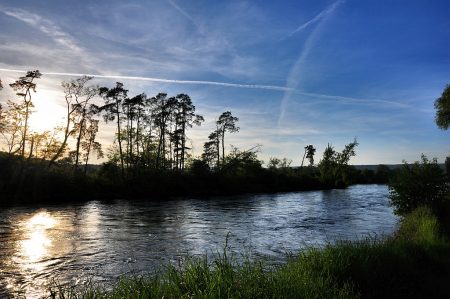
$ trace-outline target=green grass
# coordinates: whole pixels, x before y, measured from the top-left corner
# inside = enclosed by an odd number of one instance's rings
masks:
[[[56,298],[450,298],[450,243],[440,236],[438,221],[429,209],[421,208],[404,217],[396,234],[384,239],[369,238],[358,242],[343,241],[320,248],[310,248],[302,251],[295,256],[291,256],[287,262],[276,266],[270,266],[260,260],[239,262],[225,251],[210,261],[206,258],[191,258],[186,260],[181,268],[168,266],[157,274],[150,276],[121,278],[110,291],[92,284],[79,288],[53,285],[49,298]]]

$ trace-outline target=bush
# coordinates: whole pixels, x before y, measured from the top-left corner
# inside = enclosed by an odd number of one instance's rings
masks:
[[[403,215],[412,211],[421,206],[429,207],[436,211],[443,207],[448,201],[448,192],[449,190],[443,170],[438,164],[436,159],[428,160],[426,155],[421,156],[422,161],[410,165],[405,162],[397,174],[389,184],[391,202],[395,209],[395,214]]]

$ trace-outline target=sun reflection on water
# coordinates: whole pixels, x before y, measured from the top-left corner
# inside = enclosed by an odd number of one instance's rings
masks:
[[[25,230],[26,239],[20,241],[20,246],[21,256],[25,264],[26,268],[31,268],[37,270],[41,270],[38,263],[42,258],[46,256],[52,244],[52,242],[48,236],[47,230],[54,228],[56,226],[57,222],[55,218],[47,212],[39,212],[26,221]]]

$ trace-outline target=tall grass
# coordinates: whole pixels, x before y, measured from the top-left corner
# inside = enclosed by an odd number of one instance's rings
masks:
[[[450,288],[447,284],[450,280],[450,244],[440,237],[437,219],[428,208],[420,208],[404,218],[396,234],[383,239],[371,238],[355,242],[344,241],[328,245],[323,248],[310,248],[300,252],[281,265],[270,266],[260,260],[239,262],[225,250],[212,260],[205,258],[191,258],[186,260],[182,267],[168,266],[157,274],[149,276],[122,278],[108,291],[100,287],[91,285],[79,290],[65,286],[53,286],[49,297],[54,298],[450,298]]]

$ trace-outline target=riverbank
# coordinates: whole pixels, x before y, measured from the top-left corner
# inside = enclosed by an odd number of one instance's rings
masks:
[[[262,260],[239,262],[225,251],[217,255],[215,260],[199,259],[188,259],[179,267],[169,266],[157,274],[152,276],[123,278],[113,286],[112,290],[105,290],[101,286],[89,285],[81,288],[53,285],[47,294],[49,298],[275,298],[448,298],[450,294],[450,259],[448,255],[450,244],[440,231],[438,220],[430,210],[421,208],[403,218],[396,233],[383,239],[370,238],[355,242],[344,241],[321,248],[309,248],[290,258],[286,263],[275,266],[267,264]]]
[[[263,168],[260,164],[256,166],[252,164],[236,167],[231,167],[214,170],[193,166],[183,172],[168,170],[139,170],[127,172],[125,176],[121,175],[119,168],[115,165],[106,163],[85,174],[74,171],[72,165],[57,164],[49,169],[42,160],[24,160],[20,157],[0,153],[0,206],[26,205],[44,203],[56,203],[92,200],[135,199],[158,200],[173,197],[205,197],[221,195],[228,195],[320,190],[326,190],[336,188],[344,188],[353,184],[376,183],[385,184],[393,173],[388,171],[385,167],[381,167],[376,177],[373,172],[369,174],[349,167],[346,180],[331,183],[321,179],[319,170],[315,167],[293,168]]]

